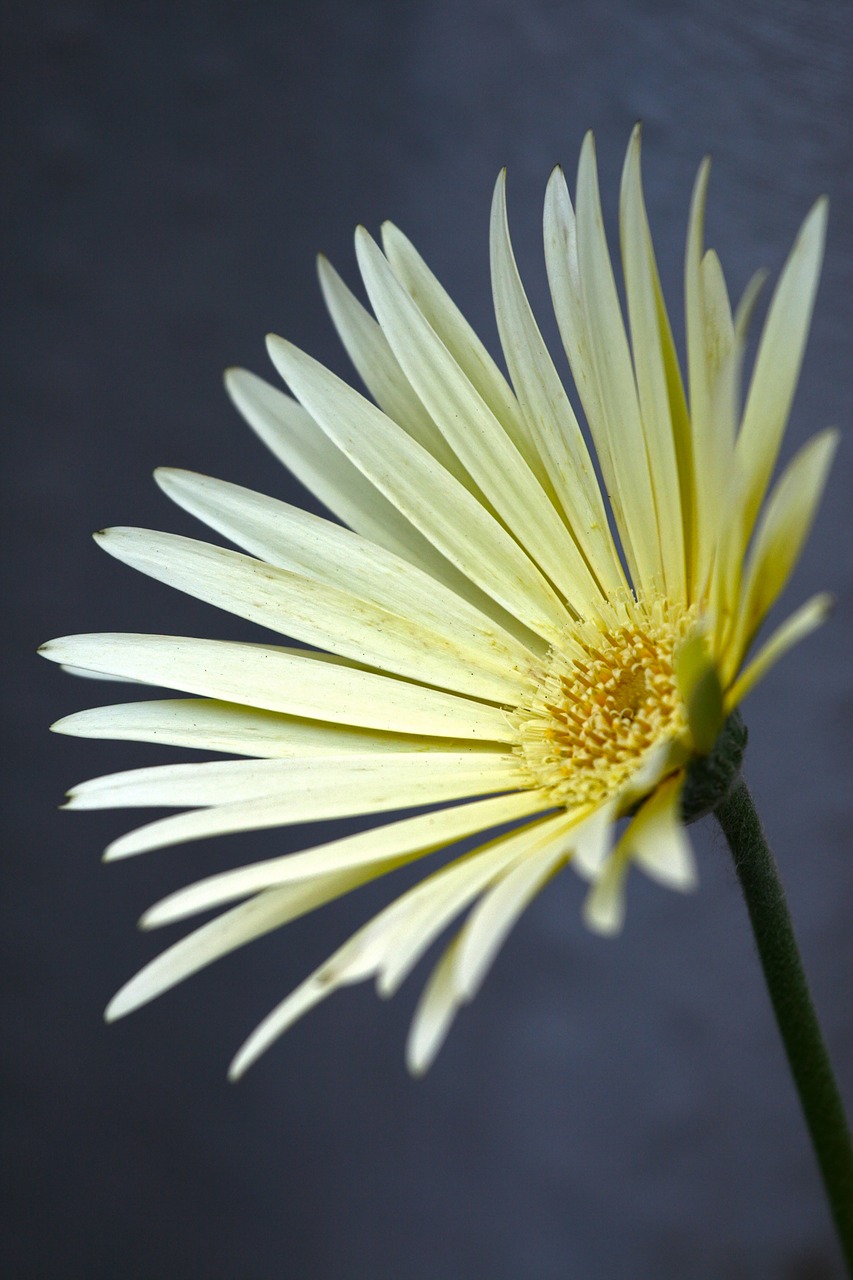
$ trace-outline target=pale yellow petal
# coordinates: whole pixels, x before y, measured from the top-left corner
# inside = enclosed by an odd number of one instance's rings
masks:
[[[680,803],[684,780],[684,774],[678,774],[662,782],[649,797],[631,821],[621,840],[625,850],[651,876],[667,887],[684,891],[695,888],[698,882],[695,860],[685,827],[680,817]]]
[[[503,712],[496,707],[335,662],[322,661],[322,655],[302,655],[283,649],[241,643],[166,636],[105,633],[58,638],[41,647],[42,655],[56,662],[70,661],[82,667],[122,675],[147,683],[317,720],[397,732],[480,741],[511,741],[512,731]]]
[[[708,319],[713,307],[706,299],[705,289],[707,269],[703,271],[704,249],[703,241],[710,163],[707,158],[700,167],[694,187],[689,220],[685,265],[685,314],[687,337],[687,358],[693,450],[695,510],[694,558],[690,578],[700,588],[706,582],[712,566],[729,473],[726,463],[726,435],[716,430],[712,421],[712,399],[714,392],[712,357],[715,347],[709,344]]]
[[[269,339],[270,355],[284,378],[338,446],[457,568],[531,629],[551,639],[566,617],[564,607],[545,579],[519,546],[473,495],[385,415],[315,361],[281,339]]]
[[[360,267],[374,310],[407,377],[454,450],[497,513],[544,572],[570,602],[582,613],[587,602],[600,597],[600,590],[574,541],[520,451],[399,282],[375,243],[361,228],[356,239]]]
[[[409,1071],[415,1076],[423,1075],[430,1067],[446,1038],[460,1003],[460,998],[453,983],[453,974],[458,947],[458,934],[456,939],[447,947],[429,979],[416,1009],[406,1046],[406,1060]]]
[[[95,536],[109,554],[166,584],[278,633],[384,671],[498,702],[512,701],[514,691],[527,687],[527,676],[506,669],[497,644],[486,642],[482,649],[449,635],[441,636],[408,616],[374,604],[346,590],[219,547],[170,534],[136,529],[109,529]]]
[[[105,1015],[108,1021],[114,1021],[137,1009],[213,962],[240,947],[351,891],[377,874],[374,868],[365,868],[346,874],[331,875],[258,895],[199,927],[157,956],[122,987],[108,1005]]]
[[[576,825],[571,834],[573,854],[571,865],[582,877],[591,880],[596,879],[611,850],[614,828],[617,816],[618,798],[614,797],[597,806]]]
[[[738,625],[729,651],[730,675],[736,670],[768,611],[785,586],[798,560],[815,517],[823,492],[839,438],[837,430],[827,430],[812,438],[795,456],[783,473],[773,490],[757,529],[748,560],[738,617]]]
[[[420,311],[475,390],[507,432],[516,447],[531,467],[536,467],[536,451],[529,438],[524,418],[510,386],[483,343],[405,235],[389,221],[382,225],[382,243],[385,254],[398,280],[416,302]],[[543,473],[539,480],[546,481]]]
[[[608,859],[585,899],[583,907],[583,920],[591,930],[606,936],[613,936],[622,930],[625,916],[625,879],[630,863],[630,856],[620,843]]]
[[[314,755],[327,756],[348,752],[377,753],[408,751],[419,752],[460,749],[459,740],[366,730],[347,725],[326,723],[204,698],[185,699],[162,699],[97,707],[68,715],[50,726],[53,732],[85,738],[150,742],[198,750],[222,752],[250,757],[273,758]]]
[[[401,756],[348,756],[266,762],[282,769],[275,789],[205,808],[197,808],[150,823],[117,839],[106,850],[105,859],[113,860],[215,835],[400,810],[517,789],[525,784],[512,757],[478,755],[474,764],[459,756],[455,762],[443,753],[416,755],[408,753]],[[104,793],[88,794],[89,808],[116,795],[104,782]],[[183,795],[179,781],[173,781],[161,790]],[[199,781],[194,792],[187,786],[188,794],[207,795]],[[121,786],[122,795],[135,791],[133,782]],[[153,783],[150,804],[165,803],[154,799],[158,783]],[[251,787],[251,779],[243,787],[248,792]],[[237,791],[236,781],[228,791]],[[147,795],[140,783],[139,794]]]
[[[378,406],[464,483],[469,484],[469,478],[406,378],[379,324],[352,293],[329,262],[322,255],[318,260],[318,272],[325,301],[341,340],[362,380]]]
[[[513,384],[539,456],[543,458],[557,504],[561,507],[579,547],[605,592],[617,592],[625,587],[625,579],[609,529],[607,517],[594,469],[576,418],[533,315],[518,272],[510,240],[506,209],[505,174],[501,174],[496,185],[492,204],[491,237],[492,286],[499,333]]]
[[[649,595],[663,588],[665,579],[662,546],[647,448],[627,338],[606,240],[599,193],[593,139],[588,133],[581,152],[577,186],[577,252],[583,305],[591,335],[589,340],[602,414],[589,422],[615,512],[635,588]]]
[[[815,204],[803,224],[775,291],[759,345],[736,449],[736,465],[748,478],[746,509],[747,535],[751,530],[774,468],[797,382],[807,339],[823,255],[828,207],[825,198]]]
[[[340,520],[361,534],[422,566],[430,561],[431,549],[421,535],[345,456],[325,434],[301,404],[247,370],[232,367],[225,374],[225,386],[238,411],[282,464]]]
[[[656,519],[657,535],[660,543],[667,598],[684,605],[687,601],[687,568],[676,433],[684,430],[684,422],[672,420],[669,388],[664,347],[669,330],[661,328],[660,286],[642,190],[640,166],[640,126],[634,130],[623,168],[620,204],[620,225],[625,285],[631,331],[631,346]],[[684,497],[688,505],[693,501],[689,488]]]
[[[473,999],[502,946],[518,919],[557,870],[567,862],[570,852],[571,829],[576,819],[571,815],[563,814],[540,825],[531,832],[530,842],[525,854],[479,901],[472,911],[462,931],[453,972],[453,983],[460,997],[465,1000]]]
[[[143,928],[157,927],[255,892],[315,877],[347,872],[370,865],[381,867],[403,857],[421,857],[469,836],[531,815],[547,807],[547,799],[540,791],[525,791],[454,806],[392,822],[311,848],[224,872],[194,883],[170,895],[148,911],[141,922]]]
[[[790,616],[767,640],[759,649],[751,661],[743,670],[726,694],[726,706],[729,711],[735,708],[778,660],[791,648],[824,623],[832,610],[833,599],[830,595],[823,593],[813,597]]]
[[[248,800],[274,796],[299,808],[303,803],[313,807],[318,803],[309,799],[309,793],[343,789],[350,785],[355,789],[372,775],[400,773],[401,780],[421,775],[426,787],[429,777],[439,781],[457,774],[467,774],[469,782],[500,776],[507,788],[523,779],[514,754],[478,750],[418,753],[375,753],[369,751],[331,756],[276,759],[212,761],[150,766],[108,774],[80,784],[69,791],[68,809],[225,806]]]
[[[466,647],[475,662],[491,664],[503,670],[531,664],[531,652],[495,623],[428,573],[363,537],[308,512],[241,487],[189,472],[161,469],[154,474],[162,489],[177,503],[258,558],[287,571],[305,575],[344,590]]]

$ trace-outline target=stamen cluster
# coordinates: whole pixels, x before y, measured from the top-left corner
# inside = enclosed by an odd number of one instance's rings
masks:
[[[688,614],[674,619],[657,609],[649,617],[632,610],[634,616],[608,627],[581,625],[567,640],[564,648],[553,647],[536,675],[538,688],[532,698],[514,713],[518,750],[537,785],[551,792],[554,804],[569,807],[598,803],[617,793],[639,768],[647,752],[662,741],[679,736],[687,725],[674,674],[674,654],[689,625]]]

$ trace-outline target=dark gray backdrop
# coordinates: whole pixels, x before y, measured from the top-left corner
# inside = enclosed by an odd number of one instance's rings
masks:
[[[61,815],[55,809],[66,785],[110,769],[172,758],[153,749],[48,737],[52,718],[122,693],[64,676],[31,656],[39,640],[67,632],[106,629],[240,636],[249,630],[110,561],[89,542],[89,530],[117,522],[197,532],[153,487],[154,465],[184,465],[290,498],[297,492],[225,402],[219,371],[232,362],[267,371],[262,335],[273,328],[348,373],[315,284],[313,254],[324,249],[352,281],[352,226],[398,220],[491,342],[486,225],[493,177],[507,163],[515,246],[532,295],[546,314],[540,226],[543,186],[555,161],[572,171],[584,129],[595,127],[611,231],[622,155],[634,119],[644,118],[647,197],[667,293],[679,328],[683,234],[693,172],[706,149],[715,156],[708,230],[738,293],[757,264],[779,269],[801,218],[821,190],[833,197],[828,259],[785,456],[820,426],[849,423],[853,310],[853,60],[849,4],[742,0],[580,2],[322,0],[318,3],[181,4],[9,3],[3,6],[7,249],[4,375],[6,677],[4,991],[9,1276],[205,1280],[390,1277],[400,1280],[637,1277],[823,1280],[841,1268],[730,868],[714,831],[696,831],[703,886],[688,899],[632,882],[627,928],[616,942],[589,937],[579,922],[580,887],[565,875],[533,905],[425,1081],[408,1079],[401,1053],[419,979],[387,1005],[362,988],[339,995],[293,1031],[235,1088],[223,1078],[230,1053],[266,1011],[385,897],[369,890],[245,950],[113,1029],[100,1023],[107,997],[165,940],[137,935],[133,921],[154,898],[204,872],[287,849],[288,834],[238,837],[102,868],[98,850],[131,823],[125,814]],[[845,441],[813,539],[786,600],[789,608],[822,587],[840,598],[835,620],[774,672],[749,701],[749,775],[780,861],[818,1006],[849,1105],[853,1100],[853,863],[851,859],[851,449]]]

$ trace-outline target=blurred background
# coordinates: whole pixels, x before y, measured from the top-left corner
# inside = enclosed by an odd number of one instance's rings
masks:
[[[830,1280],[843,1270],[727,854],[710,821],[694,829],[703,884],[687,899],[633,878],[626,929],[615,942],[589,936],[579,921],[580,885],[564,874],[533,904],[425,1080],[411,1081],[403,1065],[404,1037],[426,967],[387,1005],[368,987],[344,991],[295,1028],[235,1087],[224,1079],[230,1055],[265,1012],[385,900],[392,886],[371,887],[232,956],[124,1022],[106,1029],[100,1012],[115,989],[171,938],[140,935],[133,923],[154,899],[205,873],[287,850],[299,831],[231,837],[102,867],[100,849],[134,822],[127,813],[59,814],[63,790],[88,776],[180,756],[148,747],[50,737],[49,722],[80,707],[126,698],[123,689],[73,679],[34,657],[39,641],[83,630],[264,637],[117,564],[89,541],[93,528],[127,523],[201,535],[152,484],[155,465],[185,466],[297,501],[310,501],[240,422],[221,390],[221,369],[234,362],[267,373],[263,334],[275,329],[350,377],[316,285],[314,255],[322,249],[354,284],[353,227],[392,218],[406,231],[494,350],[486,228],[496,172],[508,165],[510,217],[519,265],[546,331],[552,334],[540,240],[543,186],[557,161],[572,175],[585,129],[595,128],[609,233],[614,234],[621,162],[633,122],[643,118],[646,196],[665,289],[679,334],[684,233],[693,173],[705,151],[714,156],[707,238],[719,251],[735,297],[758,265],[778,272],[804,214],[821,191],[833,200],[827,256],[809,350],[783,456],[830,422],[845,435],[818,525],[784,602],[788,610],[824,587],[839,598],[835,619],[779,665],[748,701],[748,775],[781,867],[813,992],[849,1108],[853,1110],[853,876],[850,779],[853,709],[850,402],[853,317],[853,47],[849,3],[782,0],[456,0],[121,4],[9,1],[3,5],[4,308],[4,673],[6,677],[4,899],[5,1276],[107,1279],[264,1280],[268,1277],[526,1280],[673,1277],[683,1280]]]

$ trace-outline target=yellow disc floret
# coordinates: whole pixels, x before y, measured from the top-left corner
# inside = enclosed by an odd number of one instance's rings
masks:
[[[555,805],[569,807],[596,804],[618,793],[638,770],[650,749],[685,734],[687,719],[677,689],[674,668],[675,652],[693,621],[692,611],[674,611],[663,602],[654,601],[651,606],[625,605],[610,618],[575,625],[562,644],[553,647],[534,674],[537,684],[534,695],[513,713],[518,752],[536,783],[550,793]]]

